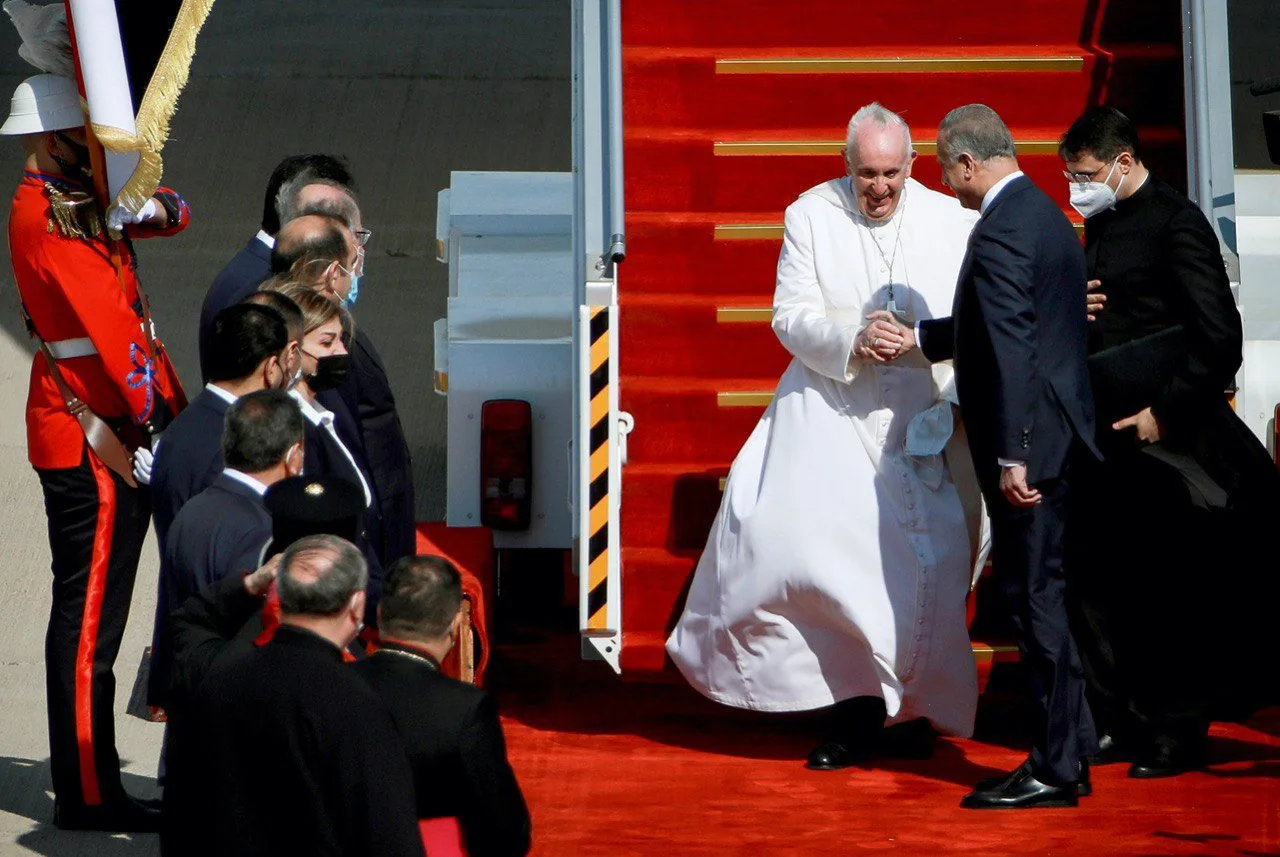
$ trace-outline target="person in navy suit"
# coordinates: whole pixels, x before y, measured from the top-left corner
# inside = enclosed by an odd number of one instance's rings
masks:
[[[221,441],[223,468],[210,485],[185,504],[173,522],[161,561],[161,581],[149,685],[149,704],[164,707],[167,702],[171,660],[169,617],[188,597],[226,577],[248,575],[264,563],[263,553],[272,535],[272,521],[262,499],[268,488],[286,477],[302,474],[304,459],[304,423],[299,406],[288,393],[275,389],[265,389],[240,396],[227,410]]]
[[[212,367],[212,379],[168,428],[158,444],[150,475],[156,533],[162,556],[169,527],[185,502],[209,485],[224,466],[219,445],[227,409],[241,395],[270,387],[285,389],[296,375],[301,361],[296,343],[291,347],[288,327],[281,313],[272,306],[237,304],[220,313],[214,324],[211,340],[215,357]]]
[[[279,198],[282,187],[302,177],[304,181],[298,188],[295,203],[300,211],[323,198],[337,195],[330,185],[334,184],[354,190],[354,181],[345,160],[334,156],[322,154],[292,155],[281,161],[272,172],[266,187],[260,230],[224,267],[215,278],[202,303],[199,324],[199,352],[202,380],[209,381],[212,356],[212,325],[219,312],[247,298],[271,274],[270,259],[277,234],[284,219],[279,209]],[[311,187],[307,181],[314,181],[317,186]]]
[[[938,157],[944,181],[965,207],[982,212],[962,265],[951,317],[920,322],[915,331],[896,323],[887,313],[873,313],[872,336],[894,357],[917,345],[931,362],[954,358],[958,396],[975,468],[993,523],[993,573],[1012,613],[1022,661],[1028,669],[1036,714],[1030,758],[1009,775],[980,783],[961,805],[976,809],[1076,805],[1079,792],[1088,793],[1086,756],[1097,751],[1097,737],[1085,697],[1084,671],[1068,626],[1064,553],[1070,461],[1077,454],[1097,456],[1092,395],[1087,369],[1085,253],[1069,221],[1057,205],[1018,169],[1013,139],[1000,117],[987,106],[975,104],[951,110],[938,129]]]

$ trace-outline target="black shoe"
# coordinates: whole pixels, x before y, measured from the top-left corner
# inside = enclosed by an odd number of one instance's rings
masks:
[[[54,823],[59,829],[68,830],[137,833],[151,833],[160,831],[161,815],[160,810],[142,805],[127,796],[96,806],[65,805],[55,800],[54,813]]]
[[[972,809],[1018,809],[1027,808],[1074,807],[1078,806],[1077,784],[1058,786],[1048,785],[1038,780],[1032,775],[1028,766],[1019,768],[994,788],[985,790],[978,788],[962,799],[960,807]]]
[[[1111,734],[1104,734],[1098,739],[1098,751],[1087,757],[1089,763],[1096,766],[1100,766],[1127,761],[1132,761],[1129,745],[1119,741]]]
[[[872,757],[869,747],[851,742],[847,743],[828,739],[808,754],[805,767],[812,770],[831,771],[865,763]]]
[[[1128,771],[1129,778],[1146,779],[1167,778],[1203,768],[1205,764],[1204,753],[1197,747],[1189,748],[1186,744],[1165,740],[1157,740],[1152,750],[1135,760]]]
[[[1025,761],[1021,767],[1006,775],[985,778],[976,784],[975,791],[989,791],[995,789],[1014,776],[1023,772],[1029,772],[1030,761]],[[1081,760],[1080,777],[1076,783],[1076,793],[1078,797],[1088,797],[1092,795],[1091,779],[1088,762]]]

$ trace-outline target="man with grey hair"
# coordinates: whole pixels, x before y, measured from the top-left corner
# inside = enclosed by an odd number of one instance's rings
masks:
[[[874,102],[857,111],[849,122],[844,175],[807,190],[787,210],[774,299],[773,330],[793,357],[769,407],[733,463],[720,508],[667,650],[688,681],[703,694],[726,705],[766,711],[792,711],[834,707],[830,733],[808,757],[808,767],[828,771],[864,762],[878,754],[922,756],[931,752],[933,729],[966,737],[972,732],[977,698],[976,674],[966,627],[964,603],[974,565],[980,507],[975,498],[968,515],[957,482],[963,481],[967,456],[947,456],[953,425],[950,367],[933,368],[917,354],[893,363],[902,341],[894,328],[872,334],[866,316],[879,309],[908,320],[928,319],[949,310],[973,217],[948,197],[910,179],[915,156],[906,122]]]
[[[1077,794],[1090,792],[1084,758],[1098,748],[1094,727],[1085,698],[1082,666],[1066,620],[1064,552],[1070,460],[1079,453],[1099,456],[1094,441],[1094,409],[1086,362],[1086,283],[1084,251],[1062,209],[1019,171],[1013,139],[1000,117],[986,105],[970,104],[951,111],[939,126],[937,145],[943,180],[966,208],[981,212],[962,268],[951,317],[922,320],[915,330],[884,312],[875,313],[874,331],[897,331],[905,350],[918,346],[929,360],[955,359],[957,391],[975,467],[993,524],[994,574],[1011,612],[1022,659],[1028,670],[1036,714],[1030,758],[1008,776],[982,782],[961,804],[976,809],[1077,805]]]
[[[174,615],[183,674],[191,674],[193,654],[210,647],[217,653],[194,690],[190,741],[178,785],[184,790],[173,825],[166,821],[172,853],[188,855],[257,855],[304,854],[421,856],[422,849],[413,802],[413,782],[405,750],[385,705],[343,661],[343,652],[362,628],[368,567],[357,547],[338,537],[317,534],[296,541],[282,553],[277,581],[281,624],[265,644],[225,641],[260,604],[265,589],[256,573],[244,579],[231,578],[193,598]]]

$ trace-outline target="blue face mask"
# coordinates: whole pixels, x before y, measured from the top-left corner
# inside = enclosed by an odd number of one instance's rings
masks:
[[[350,289],[343,301],[344,306],[349,309],[354,307],[357,303],[359,292],[359,284],[361,277],[358,273],[350,275]]]

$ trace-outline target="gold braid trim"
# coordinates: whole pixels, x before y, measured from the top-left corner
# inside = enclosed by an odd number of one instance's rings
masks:
[[[92,195],[82,191],[61,189],[51,182],[45,182],[44,187],[50,202],[50,217],[47,230],[50,234],[56,231],[65,237],[91,240],[100,236],[103,231],[103,223],[97,201]]]
[[[115,199],[115,203],[132,212],[138,212],[159,188],[163,172],[163,163],[160,152],[168,138],[170,122],[176,110],[178,98],[188,81],[190,65],[194,57],[197,36],[213,6],[214,0],[183,0],[170,34],[143,96],[136,119],[137,134],[132,135],[117,128],[93,124],[91,129],[106,150],[121,154],[137,152],[141,161]]]

